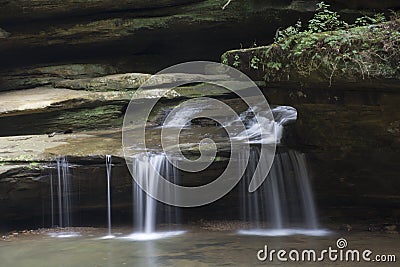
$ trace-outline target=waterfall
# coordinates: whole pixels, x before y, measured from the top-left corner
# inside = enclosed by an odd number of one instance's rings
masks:
[[[111,187],[110,182],[111,178],[112,158],[112,156],[110,155],[106,155],[106,164],[107,184],[107,213],[108,231],[108,235],[105,237],[110,238],[114,237],[113,236],[111,233]]]
[[[56,166],[51,167],[50,176],[50,184],[51,206],[51,219],[53,228],[57,226],[62,228],[67,227],[71,227],[73,222],[72,219],[72,175],[70,172],[70,166],[65,156],[56,158]],[[62,238],[69,238],[81,236],[79,232],[67,231],[57,231],[55,232],[48,232],[49,236],[53,237]],[[55,192],[57,192],[58,211],[58,225],[56,225],[56,211],[54,197],[55,199]],[[57,184],[53,180],[53,169],[56,168],[57,172]],[[58,190],[53,190],[55,186]]]
[[[255,225],[256,231],[263,231],[263,235],[306,234],[315,235],[326,234],[323,230],[318,229],[318,221],[306,164],[305,156],[299,152],[291,150],[282,152],[279,148],[268,176],[264,183],[254,192],[248,192],[249,184],[255,171],[260,171],[257,167],[260,156],[260,149],[256,144],[280,144],[285,126],[297,119],[297,111],[293,107],[285,106],[278,106],[269,111],[264,111],[256,107],[250,108],[235,118],[222,123],[223,127],[232,127],[233,139],[247,141],[251,144],[250,157],[242,182],[240,194],[240,203],[242,219]],[[177,209],[170,206],[165,207],[151,196],[164,189],[159,187],[155,178],[158,173],[175,184],[179,184],[179,172],[168,160],[166,154],[145,152],[132,157],[132,174],[145,191],[137,184],[133,183],[133,212],[135,233],[125,238],[140,240],[148,240],[154,238],[157,233],[157,226],[162,222],[170,228],[172,224],[179,221]],[[186,112],[172,113],[172,119],[161,127],[190,127],[190,117],[201,114],[202,110],[210,107],[199,105],[190,107]],[[239,155],[238,164],[246,164],[245,155]],[[254,231],[244,230],[240,233],[249,234],[254,234]],[[173,191],[165,193],[178,197]],[[241,128],[237,125],[244,125],[245,129]],[[275,119],[271,120],[271,112]]]
[[[53,178],[53,174],[51,170],[50,172],[50,179],[49,177],[50,183],[50,190],[51,202],[50,200],[51,204],[51,227],[53,228],[55,226],[54,223],[55,219],[54,221],[54,193]]]
[[[137,214],[137,218],[135,221],[135,228],[140,232],[148,233],[155,232],[156,220],[156,208],[157,204],[155,199],[152,198],[149,194],[140,192],[143,190],[136,184],[136,188],[133,192],[137,194],[135,198],[136,203],[134,203],[135,207],[135,214]],[[144,154],[136,158],[135,159],[133,169],[137,178],[140,179],[143,184],[147,189],[150,194],[155,194],[158,189],[158,185],[153,178],[158,170],[161,170],[162,163],[165,160],[163,155],[155,155],[151,156]]]
[[[248,184],[252,178],[258,162],[259,149],[252,146],[248,166],[242,182],[241,194],[242,208],[241,212],[243,220],[256,222],[259,228],[261,222],[266,222],[276,229],[281,229],[297,223],[306,228],[311,229],[315,229],[318,227],[317,218],[304,155],[296,151],[290,150],[291,151],[277,153],[269,174],[262,186],[256,192],[248,193]],[[263,205],[266,208],[262,209]]]
[[[179,173],[173,165],[169,163],[165,154],[161,154],[143,153],[134,158],[133,165],[133,169],[137,179],[140,179],[143,184],[147,189],[150,194],[155,194],[158,190],[162,190],[162,188],[158,188],[157,180],[155,179],[156,173],[160,173],[164,177],[172,182],[177,182],[179,178]],[[133,188],[134,202],[135,228],[140,232],[149,233],[156,232],[157,216],[156,212],[158,207],[160,204],[147,193],[143,192],[142,188],[135,183]],[[169,205],[168,204],[163,215],[159,220],[164,223],[170,228],[172,224],[176,224],[178,219],[178,214],[177,209]],[[173,194],[173,192],[169,192],[169,194]]]
[[[165,154],[143,153],[132,158],[133,170],[135,178],[139,180],[148,193],[144,192],[142,188],[134,181],[132,189],[133,193],[133,205],[134,227],[135,232],[124,238],[136,240],[149,240],[183,233],[183,231],[173,231],[173,225],[179,223],[178,209],[169,205],[165,208],[164,205],[150,196],[163,189],[158,187],[157,180],[153,178],[155,177],[157,172],[170,181],[176,183],[179,179],[179,173],[173,165],[168,160]],[[164,224],[167,231],[161,232],[157,231],[157,224]],[[174,194],[174,192],[167,192],[170,194]]]
[[[260,152],[258,147],[252,147],[250,154],[249,163],[245,172],[240,189],[241,212],[242,220],[251,223],[255,226],[255,230],[242,230],[241,233],[246,234],[277,235],[299,234],[318,235],[326,234],[326,231],[319,229],[316,210],[311,188],[304,154],[293,150],[279,152],[275,155],[275,159],[267,178],[257,191],[250,193],[248,190],[248,185],[253,176],[257,166]]]
[[[303,214],[306,226],[309,228],[316,229],[318,225],[317,215],[312,192],[309,179],[309,176],[306,163],[305,155],[295,151],[288,152],[290,158],[293,163],[294,171],[296,177],[297,187],[300,191],[299,194],[302,201],[303,210]]]
[[[58,227],[67,227],[71,226],[72,222],[71,209],[72,204],[71,195],[71,174],[70,174],[68,162],[66,157],[58,157],[57,160],[57,182],[58,204]],[[54,208],[52,203],[52,218],[54,213]],[[51,197],[53,202],[53,190],[51,190]],[[50,185],[53,186],[52,181],[52,176],[50,180]]]
[[[294,150],[282,151],[282,147],[278,147],[273,164],[267,178],[261,186],[254,192],[248,192],[248,186],[254,175],[261,175],[255,172],[259,163],[260,151],[259,147],[252,145],[247,166],[240,189],[241,213],[242,220],[248,222],[254,226],[256,230],[243,230],[239,232],[246,234],[279,235],[297,234],[320,235],[326,234],[327,232],[318,228],[318,223],[316,209],[314,202],[306,161],[304,154]],[[252,144],[268,143],[273,141],[268,134],[270,133],[271,125],[274,124],[276,133],[276,143],[280,144],[284,129],[284,126],[297,120],[297,113],[296,109],[286,106],[278,106],[271,110],[274,116],[275,121],[271,122],[262,116],[260,121],[256,122],[254,114],[257,113],[262,115],[263,111],[257,111],[257,108],[247,110],[240,115],[240,119],[246,126],[246,130],[235,137],[239,139],[247,136]],[[244,155],[239,155],[239,164],[245,164]],[[259,132],[265,132],[267,136],[261,136]]]

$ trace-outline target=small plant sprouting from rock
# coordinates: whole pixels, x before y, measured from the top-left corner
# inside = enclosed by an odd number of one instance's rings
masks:
[[[365,26],[382,23],[387,21],[384,13],[380,13],[376,14],[372,17],[366,16],[361,17],[356,19],[354,24],[350,24],[340,19],[340,15],[336,12],[330,10],[330,5],[321,2],[317,4],[316,12],[313,17],[313,18],[309,20],[307,25],[307,29],[302,31],[302,22],[299,20],[294,26],[290,26],[282,30],[278,28],[275,39],[275,43],[281,42],[288,38],[301,34],[310,33],[308,34],[340,30],[358,26]]]
[[[348,24],[340,19],[340,15],[333,11],[329,10],[330,5],[323,3],[325,2],[321,2],[317,4],[316,13],[313,18],[309,21],[308,26],[308,32],[312,33],[316,33],[328,31],[332,31],[348,27]]]
[[[237,53],[234,57],[234,61],[232,65],[234,66],[232,67],[238,68],[240,65],[240,57]]]
[[[258,64],[260,63],[261,59],[258,57],[256,56],[258,55],[254,55],[251,59],[250,63],[250,67],[254,69],[258,69]]]

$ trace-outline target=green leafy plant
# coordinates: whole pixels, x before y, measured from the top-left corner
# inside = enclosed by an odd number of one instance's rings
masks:
[[[290,26],[283,30],[278,29],[275,36],[274,40],[275,42],[279,42],[284,40],[288,38],[296,35],[300,33],[302,26],[302,24],[300,20],[293,26]]]
[[[260,67],[258,66],[261,60],[258,56],[257,58],[257,55],[253,55],[253,56],[250,61],[250,67],[254,69],[258,69]]]
[[[268,68],[278,71],[282,68],[282,63],[278,62],[268,62],[267,65]]]
[[[360,17],[355,20],[355,25],[358,26],[367,26],[372,24],[376,24],[386,22],[386,18],[384,14],[383,13],[379,13],[377,14],[376,14],[372,17],[366,16]]]
[[[340,15],[333,11],[329,10],[330,5],[323,3],[325,2],[321,2],[317,4],[317,6],[316,13],[313,18],[309,21],[308,26],[308,31],[312,33],[316,33],[320,32],[337,30],[340,29],[348,27],[348,24],[340,19]]]
[[[227,56],[226,58],[226,55],[223,55],[222,58],[222,64],[228,65],[229,61]]]
[[[240,65],[240,57],[237,53],[234,57],[234,61],[232,65],[234,66],[232,67],[238,68]]]

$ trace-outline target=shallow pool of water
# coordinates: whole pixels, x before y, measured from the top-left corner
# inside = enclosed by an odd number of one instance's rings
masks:
[[[178,234],[155,240],[140,241],[129,238],[129,229],[113,229],[114,239],[99,239],[107,234],[107,230],[89,228],[88,230],[74,229],[67,231],[62,231],[63,239],[53,234],[51,230],[33,234],[20,234],[15,237],[0,242],[0,265],[9,267],[16,266],[20,267],[27,266],[32,267],[59,266],[64,267],[75,266],[272,266],[282,264],[292,266],[300,266],[298,262],[279,263],[275,258],[273,262],[257,260],[257,253],[267,245],[269,249],[295,249],[299,250],[312,249],[319,251],[331,247],[336,248],[338,238],[345,238],[347,242],[347,248],[363,250],[368,249],[374,254],[396,254],[398,260],[400,240],[398,235],[365,232],[335,233],[324,236],[312,236],[296,235],[280,237],[244,235],[239,234],[235,231],[206,231],[202,229],[192,228]],[[326,260],[324,263],[329,266],[363,266],[367,264],[362,262],[331,262]],[[321,262],[310,262],[307,266],[321,266]],[[385,263],[381,266],[397,266],[390,263]],[[74,235],[68,236],[68,232],[74,232]],[[368,266],[375,266],[372,262]]]

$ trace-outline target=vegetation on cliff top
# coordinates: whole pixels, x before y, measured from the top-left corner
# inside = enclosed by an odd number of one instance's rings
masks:
[[[373,17],[366,16],[356,19],[355,23],[351,25],[340,19],[340,15],[333,11],[329,10],[329,6],[321,2],[317,7],[315,15],[308,23],[307,28],[304,29],[300,21],[295,25],[282,30],[278,30],[273,44],[265,47],[257,47],[249,49],[229,51],[222,56],[222,62],[241,69],[251,69],[263,72],[265,81],[279,81],[300,80],[327,81],[331,84],[334,79],[358,80],[368,78],[400,79],[400,17],[395,13],[387,22],[384,14],[377,14]]]

